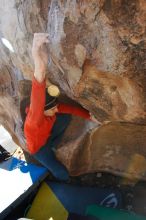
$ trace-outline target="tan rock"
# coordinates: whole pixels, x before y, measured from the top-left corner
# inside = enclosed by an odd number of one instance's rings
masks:
[[[78,148],[74,145],[72,141],[66,140],[66,136],[70,133],[66,133],[63,142],[63,146],[57,150],[57,156],[64,164],[68,169],[71,175],[76,176],[81,174],[97,172],[98,171],[110,172],[114,174],[122,176],[130,179],[134,182],[140,179],[146,180],[146,126],[137,125],[125,123],[111,123],[100,127],[101,128],[95,128],[90,132],[84,134],[84,138],[81,134],[80,136],[79,130],[75,132],[79,134],[76,140],[78,140]],[[124,178],[120,183],[124,183]],[[71,132],[70,134],[72,139]]]

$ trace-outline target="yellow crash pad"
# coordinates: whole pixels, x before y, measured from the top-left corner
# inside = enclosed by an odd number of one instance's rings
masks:
[[[28,213],[27,216],[29,218],[37,220],[49,220],[47,219],[56,220],[67,220],[68,215],[68,211],[66,210],[62,204],[57,198],[53,192],[45,182],[43,182],[36,196]]]

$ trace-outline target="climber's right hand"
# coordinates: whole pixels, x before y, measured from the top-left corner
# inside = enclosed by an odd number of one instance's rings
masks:
[[[91,112],[90,115],[90,120],[96,123],[100,124],[100,123]]]
[[[34,35],[32,49],[32,55],[34,62],[35,67],[34,74],[35,77],[38,82],[40,82],[44,81],[46,73],[48,61],[48,57],[49,55],[48,51],[48,47],[49,46],[45,45],[49,43],[49,34],[43,33],[35,33]]]

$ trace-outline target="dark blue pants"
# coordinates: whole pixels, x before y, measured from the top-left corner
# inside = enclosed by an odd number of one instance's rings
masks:
[[[69,124],[71,120],[71,115],[67,114],[57,114],[57,118],[55,123],[52,129],[51,135],[44,146],[35,154],[33,155],[35,159],[36,159],[52,173],[55,178],[62,180],[67,180],[69,177],[68,172],[64,165],[59,162],[56,158],[54,153],[55,149],[60,142],[65,130]]]

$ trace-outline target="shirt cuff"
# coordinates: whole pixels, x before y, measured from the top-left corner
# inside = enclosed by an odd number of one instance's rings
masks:
[[[40,83],[40,81],[39,83],[33,75],[32,84],[33,82],[33,86],[38,87],[45,87],[46,86],[46,82],[44,78],[44,81]]]

